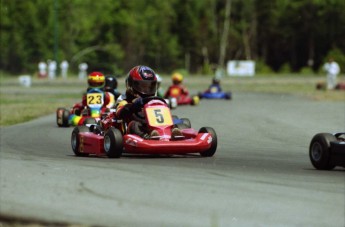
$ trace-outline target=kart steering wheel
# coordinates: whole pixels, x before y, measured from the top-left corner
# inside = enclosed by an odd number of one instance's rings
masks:
[[[149,102],[153,100],[159,100],[165,103],[166,104],[165,98],[164,100],[163,98],[156,96],[149,96],[151,97],[146,97],[142,99],[143,103],[143,105],[144,105]]]

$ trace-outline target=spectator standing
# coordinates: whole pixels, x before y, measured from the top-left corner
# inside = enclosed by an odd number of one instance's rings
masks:
[[[49,59],[48,64],[48,75],[49,79],[55,79],[56,75],[57,64],[56,61],[52,60],[51,62]]]
[[[45,78],[47,75],[47,65],[44,61],[40,61],[38,65],[39,75],[38,73],[39,78]]]
[[[86,78],[88,65],[86,64],[88,63],[82,63],[80,64],[79,65],[79,76],[78,74],[79,79],[83,80],[84,79]]]
[[[60,65],[61,73],[62,78],[66,79],[67,77],[68,69],[69,65],[67,61],[65,60],[63,61],[62,61]]]
[[[334,89],[337,83],[337,76],[340,72],[340,68],[337,62],[336,63],[332,57],[331,57],[327,63],[325,63],[324,68],[325,72],[326,70],[327,78],[327,89]]]

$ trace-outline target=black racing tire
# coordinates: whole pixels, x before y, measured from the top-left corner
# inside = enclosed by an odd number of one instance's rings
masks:
[[[231,92],[227,92],[225,98],[227,100],[231,100],[232,98],[232,93]]]
[[[56,122],[59,127],[69,127],[69,115],[70,115],[69,111],[65,108],[60,107],[60,108],[57,109],[56,114]]]
[[[330,164],[331,155],[330,150],[330,142],[335,141],[337,140],[335,136],[329,133],[319,133],[314,136],[311,141],[309,148],[309,156],[312,164],[316,169],[321,170],[330,170],[335,168],[335,165]]]
[[[181,122],[187,126],[187,128],[191,128],[192,127],[191,124],[190,120],[187,118],[182,118],[179,120],[183,121]]]
[[[186,124],[180,123],[176,124],[173,126],[175,127],[182,130],[182,129],[186,129],[189,128]]]
[[[105,152],[109,158],[120,158],[123,152],[123,137],[121,132],[117,128],[111,127],[110,127],[108,131],[105,133],[104,138],[104,148]]]
[[[207,150],[203,152],[200,152],[200,155],[204,157],[211,157],[215,154],[217,147],[217,137],[216,133],[214,129],[210,127],[202,127],[199,131],[199,133],[208,133],[210,134],[212,138],[211,147]]]
[[[89,128],[85,126],[78,126],[74,128],[71,135],[71,143],[72,149],[74,153],[76,156],[85,157],[89,155],[88,153],[84,153],[80,152],[80,142],[79,133],[82,132],[89,132]]]

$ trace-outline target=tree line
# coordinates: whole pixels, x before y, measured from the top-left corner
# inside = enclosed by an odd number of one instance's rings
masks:
[[[227,60],[256,60],[258,72],[272,72],[283,71],[296,72],[307,69],[318,71],[328,56],[333,56],[345,69],[345,0],[173,0],[36,0],[1,0],[1,40],[0,65],[2,71],[12,73],[31,72],[37,70],[37,63],[41,60],[53,59],[59,62],[65,59],[69,61],[71,66],[76,70],[79,63],[87,61],[90,70],[101,70],[106,73],[123,74],[136,64],[144,64],[150,66],[157,71],[169,73],[177,69],[184,69],[191,73],[211,74],[216,67],[225,67]]]

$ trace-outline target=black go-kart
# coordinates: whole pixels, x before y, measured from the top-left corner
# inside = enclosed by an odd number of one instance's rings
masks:
[[[311,141],[309,149],[309,156],[312,164],[316,169],[323,170],[329,170],[333,169],[337,166],[341,166],[345,168],[345,132],[340,132],[338,133],[319,133],[314,136]]]

